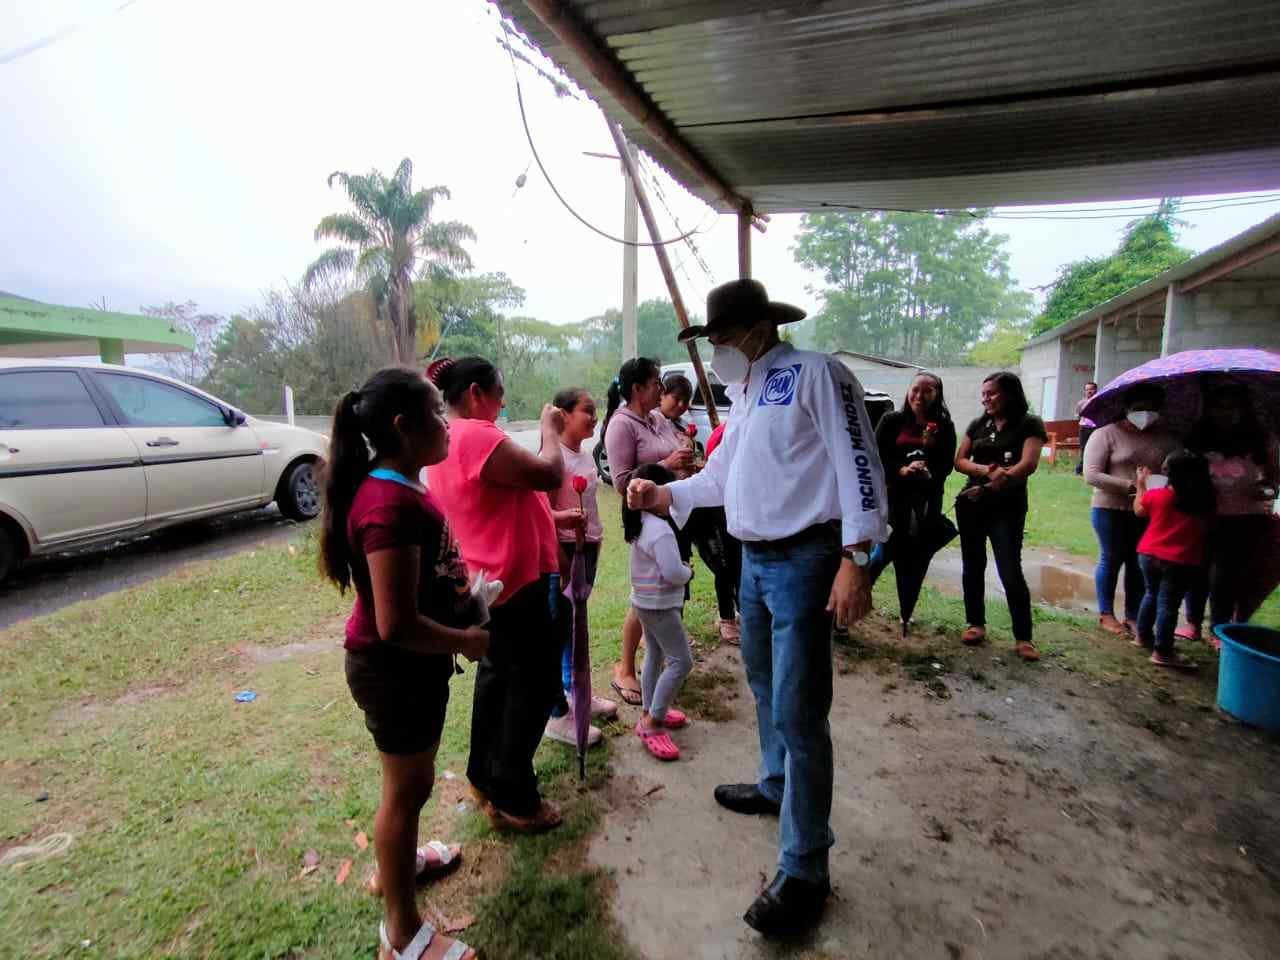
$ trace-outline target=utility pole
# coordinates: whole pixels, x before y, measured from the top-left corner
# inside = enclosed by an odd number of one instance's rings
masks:
[[[660,238],[656,221],[644,190],[638,178],[635,150],[625,137],[620,127],[606,117],[606,121],[623,162],[628,182],[634,185],[634,195],[644,219],[662,273],[670,295],[679,326],[684,329],[689,326],[687,311],[677,283],[665,246],[658,242]],[[719,419],[714,398],[699,354],[693,341],[688,341],[686,345],[697,383],[705,403],[710,424],[714,427],[718,425]],[[635,247],[629,246],[625,248],[634,251]]]
[[[638,356],[637,304],[638,286],[637,270],[638,256],[638,202],[633,178],[627,174],[628,163],[626,158],[621,158],[625,192],[624,199],[624,239],[628,242],[623,245],[623,284],[622,301],[623,361]],[[628,143],[626,149],[632,165],[636,162],[635,148]]]

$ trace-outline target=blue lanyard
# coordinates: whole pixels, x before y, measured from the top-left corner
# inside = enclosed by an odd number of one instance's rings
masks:
[[[427,488],[409,479],[398,471],[388,468],[378,468],[370,471],[369,476],[378,479],[394,482],[414,490],[420,493],[425,493]]]

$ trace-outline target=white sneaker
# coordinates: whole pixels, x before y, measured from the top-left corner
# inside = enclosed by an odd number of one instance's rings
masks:
[[[548,721],[544,733],[544,738],[565,744],[577,748],[577,738],[573,714],[570,712],[559,718],[553,717]],[[602,734],[600,730],[594,726],[589,726],[588,731],[588,746],[595,746],[601,742]]]

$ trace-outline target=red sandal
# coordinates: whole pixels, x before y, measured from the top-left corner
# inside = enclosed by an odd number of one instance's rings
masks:
[[[663,722],[663,726],[667,729],[681,729],[688,725],[688,719],[685,713],[674,707],[670,707],[666,712]]]
[[[659,728],[646,728],[642,721],[637,723],[635,731],[649,753],[657,759],[663,761],[673,761],[678,760],[680,755],[678,747],[666,732]]]

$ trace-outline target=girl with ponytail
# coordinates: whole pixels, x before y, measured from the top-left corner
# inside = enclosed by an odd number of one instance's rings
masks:
[[[377,868],[369,883],[370,891],[385,896],[385,917],[380,929],[379,960],[396,960],[415,943],[474,960],[475,952],[438,932],[422,919],[415,902],[416,884],[457,866],[461,849],[434,840],[417,847],[419,817],[433,786],[435,757],[443,727],[455,654],[478,661],[489,648],[488,631],[468,625],[472,609],[467,572],[439,504],[416,479],[422,468],[444,459],[451,443],[440,394],[418,371],[389,367],[374,374],[364,386],[341,397],[333,418],[329,456],[323,474],[324,500],[320,568],[343,592],[353,587],[357,597],[345,630],[346,681],[379,750],[383,780],[374,829]]]
[[[693,466],[693,454],[686,442],[670,429],[659,408],[663,393],[659,364],[653,359],[638,356],[623,363],[609,393],[609,405],[603,435],[612,482],[616,490],[625,498],[627,485],[635,469],[643,464],[658,463],[676,475],[686,475]],[[626,703],[640,706],[642,699],[640,682],[636,675],[636,654],[642,638],[642,628],[634,607],[624,620],[621,661],[614,666],[611,686]]]

